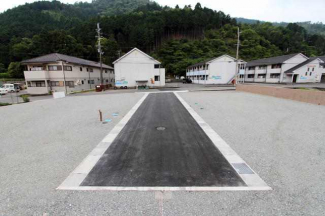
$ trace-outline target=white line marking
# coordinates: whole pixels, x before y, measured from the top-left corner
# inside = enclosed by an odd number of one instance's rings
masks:
[[[253,170],[227,143],[200,117],[194,110],[191,106],[187,104],[183,98],[182,98],[176,92],[174,93],[179,100],[192,116],[203,130],[208,136],[214,144],[224,156],[234,169],[247,185],[247,190],[252,190],[252,188],[256,189],[265,190],[272,190]],[[242,163],[247,165],[254,173],[255,174],[239,174],[238,172],[233,165],[233,164],[237,164],[235,163]]]
[[[273,190],[252,170],[254,174],[247,175],[243,174],[238,174],[248,186],[246,187],[105,187],[80,186],[89,173],[109,147],[146,98],[149,94],[162,93],[174,93],[183,105],[193,117],[208,136],[229,162],[230,164],[235,163],[244,163],[251,169],[230,147],[196,112],[176,93],[187,92],[189,91],[166,91],[164,92],[147,92],[129,112],[112,130],[103,140],[66,179],[57,189],[60,190],[69,190],[92,191],[195,191],[199,192],[220,191],[256,191]]]
[[[261,191],[270,190],[270,187],[105,187],[100,187],[79,186],[75,187],[69,187],[65,188],[63,187],[59,189],[62,190],[71,190],[90,191],[183,191],[204,192],[225,191]]]
[[[81,184],[92,169],[103,155],[110,146],[111,144],[122,130],[127,123],[143,102],[147,97],[149,93],[145,93],[145,94],[137,103],[111,131],[103,140],[102,142],[97,145],[97,146],[83,161],[68,177],[57,189],[62,190],[68,190],[72,188],[76,188],[80,188],[80,184]],[[76,189],[74,190],[80,190]]]

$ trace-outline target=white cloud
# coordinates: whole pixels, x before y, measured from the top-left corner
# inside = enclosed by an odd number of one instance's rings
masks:
[[[201,2],[202,6],[208,7],[218,11],[220,10],[234,17],[240,17],[270,21],[274,21],[281,22],[279,21],[293,22],[302,21],[325,22],[325,13],[323,12],[325,7],[325,0],[309,0],[307,3],[306,0],[176,0],[155,0],[160,4],[175,7],[177,3],[180,7],[191,4],[193,9],[197,2]],[[7,1],[1,2],[0,7],[0,12],[27,2],[33,2],[36,0],[11,0]],[[80,0],[61,0],[62,2],[69,3],[73,3]],[[82,0],[84,1],[91,2],[91,0]]]

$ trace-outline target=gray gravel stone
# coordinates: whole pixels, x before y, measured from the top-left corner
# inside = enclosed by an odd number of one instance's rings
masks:
[[[63,181],[143,95],[135,93],[94,95],[73,97],[57,100],[47,100],[0,108],[0,215],[173,215],[323,215],[325,210],[325,122],[325,107],[287,100],[231,91],[233,92],[193,92],[180,94],[196,111],[260,176],[274,190],[261,192],[174,192],[169,196],[155,196],[155,192],[60,191],[55,190]],[[104,117],[112,119],[112,123],[102,124],[98,122],[98,109],[103,111]],[[111,116],[116,112],[120,113],[118,117]]]

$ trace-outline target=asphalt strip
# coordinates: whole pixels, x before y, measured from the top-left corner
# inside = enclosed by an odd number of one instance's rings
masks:
[[[140,100],[121,121],[71,174],[57,189],[64,190],[128,190],[145,191],[152,190],[177,191],[181,190],[192,191],[271,190],[266,184],[227,144],[177,93],[166,92],[159,94],[145,94]]]

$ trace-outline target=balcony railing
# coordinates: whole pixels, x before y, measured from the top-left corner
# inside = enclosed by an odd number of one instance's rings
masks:
[[[24,75],[26,80],[39,80],[48,79],[49,77],[48,71],[40,70],[36,70],[34,71],[24,71]]]

